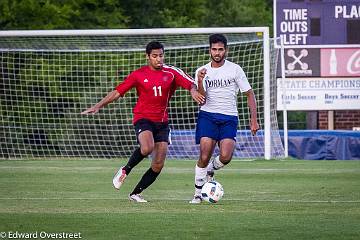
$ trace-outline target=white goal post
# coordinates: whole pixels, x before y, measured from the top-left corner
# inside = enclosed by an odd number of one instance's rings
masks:
[[[278,52],[269,36],[269,29],[265,27],[233,27],[229,28],[201,28],[97,30],[60,30],[0,31],[0,56],[1,60],[0,83],[0,146],[0,159],[25,158],[72,157],[93,158],[128,157],[137,144],[132,124],[132,109],[136,101],[136,89],[131,90],[121,99],[109,105],[96,114],[87,117],[79,113],[99,101],[132,71],[146,64],[145,47],[150,40],[158,40],[165,45],[165,63],[178,67],[193,76],[195,69],[209,61],[208,47],[208,36],[213,33],[223,33],[228,39],[229,50],[228,59],[242,66],[256,95],[258,106],[258,118],[261,129],[256,136],[251,136],[249,129],[249,112],[245,96],[238,95],[239,125],[235,157],[244,158],[277,158],[285,156],[278,127],[276,112],[276,68]],[[194,134],[198,107],[187,91],[179,88],[170,101],[169,110],[169,123],[172,129],[172,143],[169,147],[168,158],[198,158],[199,147],[195,145]]]

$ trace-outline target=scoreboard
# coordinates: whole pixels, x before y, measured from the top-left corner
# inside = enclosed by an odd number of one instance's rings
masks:
[[[331,45],[354,44],[360,44],[360,0],[274,0],[274,35],[281,38],[285,45]]]
[[[277,73],[277,110],[283,110],[286,106],[287,110],[329,110],[360,109],[360,0],[274,0],[274,37],[280,38],[284,46],[285,80],[281,80],[281,63],[279,58]]]

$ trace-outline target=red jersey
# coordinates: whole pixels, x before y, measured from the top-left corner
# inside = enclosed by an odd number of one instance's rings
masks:
[[[122,97],[131,88],[135,87],[137,92],[138,98],[137,102],[133,110],[134,115],[133,122],[134,123],[141,119],[145,118],[155,122],[168,122],[168,113],[167,109],[169,101],[178,86],[190,90],[194,80],[180,69],[164,64],[161,70],[152,70],[149,66],[145,66],[138,69],[129,74],[122,83],[121,83],[115,88],[120,94]]]

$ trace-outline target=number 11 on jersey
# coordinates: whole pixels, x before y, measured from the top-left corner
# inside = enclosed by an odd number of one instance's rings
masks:
[[[162,93],[161,86],[156,87],[156,86],[153,87],[154,93],[154,94],[157,98],[157,96],[162,96]]]

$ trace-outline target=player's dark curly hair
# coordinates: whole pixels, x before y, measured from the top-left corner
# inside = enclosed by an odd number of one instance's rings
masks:
[[[223,42],[225,49],[227,46],[227,40],[225,36],[221,34],[213,34],[209,36],[209,42],[210,48],[212,44],[221,42],[222,44]]]
[[[150,55],[151,51],[154,49],[162,49],[164,52],[164,47],[160,42],[156,41],[152,41],[148,43],[146,47],[146,54],[149,55]]]

